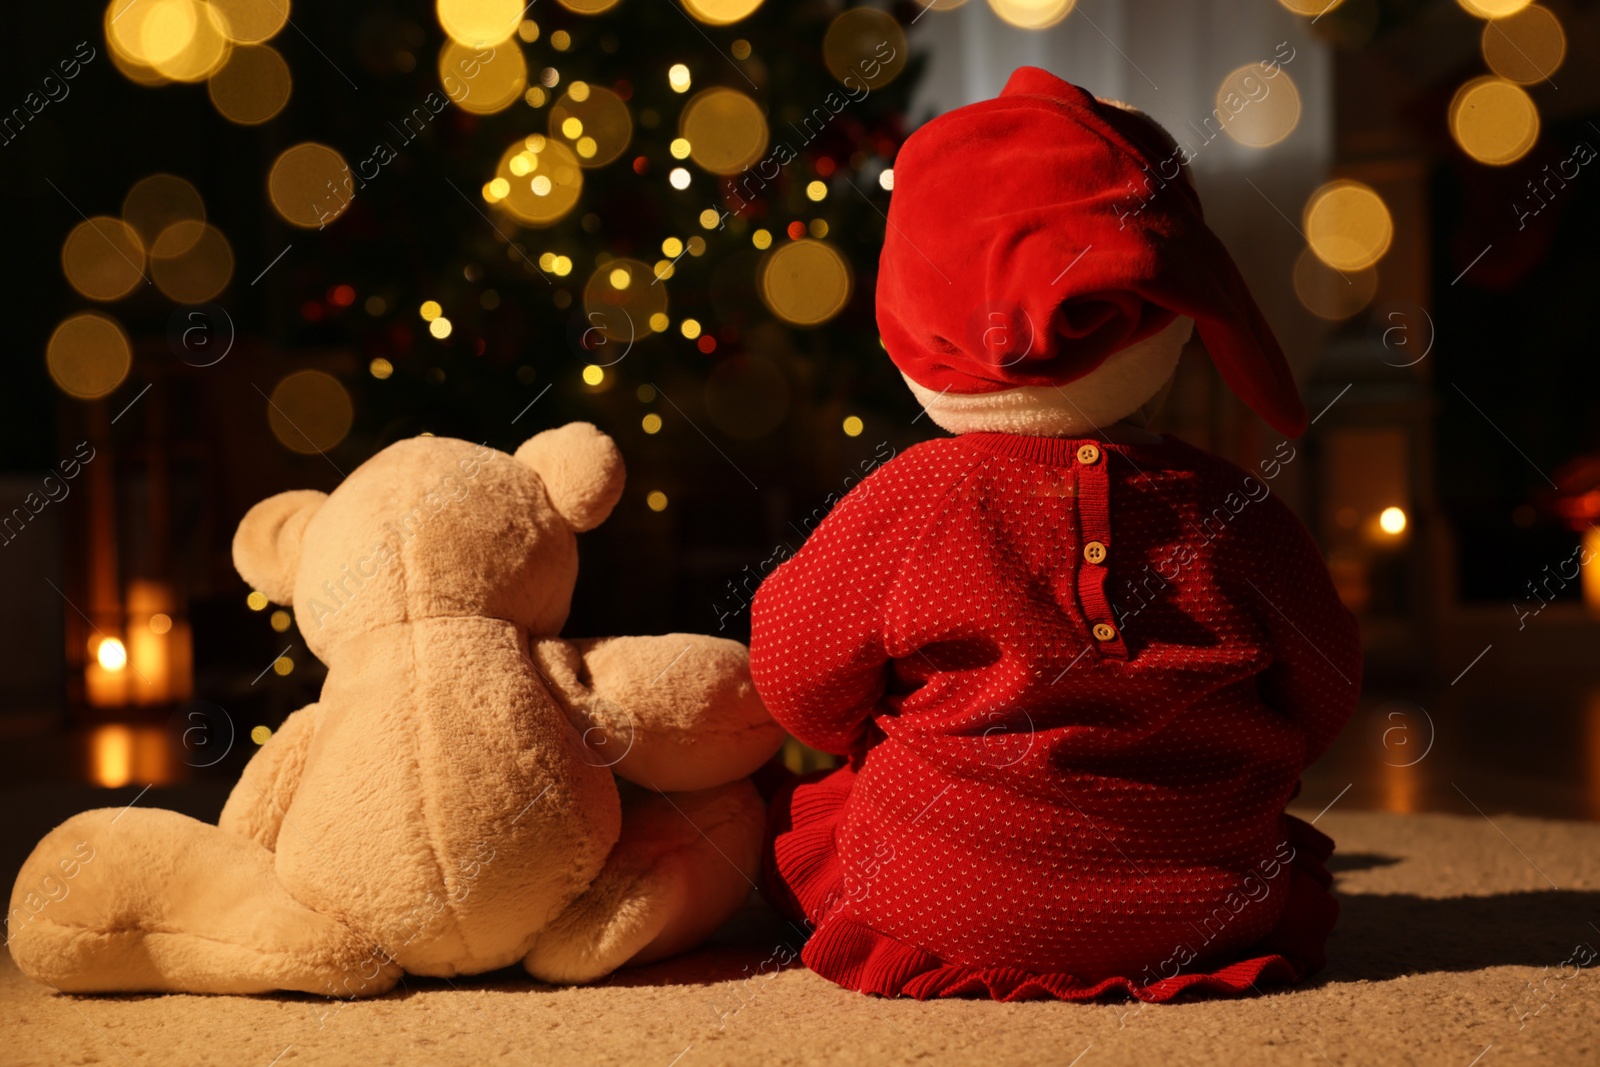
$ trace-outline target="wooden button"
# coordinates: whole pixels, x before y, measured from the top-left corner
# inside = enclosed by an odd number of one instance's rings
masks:
[[[1106,559],[1108,552],[1107,547],[1100,541],[1090,541],[1084,546],[1083,553],[1085,559],[1092,564],[1100,564]]]
[[[1077,450],[1076,457],[1081,464],[1092,465],[1098,463],[1101,457],[1101,451],[1094,444],[1084,444]]]
[[[1109,624],[1105,623],[1099,623],[1094,625],[1092,632],[1096,640],[1103,642],[1107,642],[1113,640],[1117,635],[1115,628]]]

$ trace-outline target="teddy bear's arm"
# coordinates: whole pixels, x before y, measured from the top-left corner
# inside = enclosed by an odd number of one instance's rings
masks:
[[[313,703],[290,715],[283,724],[252,757],[226,803],[219,819],[219,827],[252,839],[270,850],[274,850],[285,813],[298,786],[308,751],[322,717],[321,705]]]
[[[747,650],[737,642],[700,635],[671,634],[657,637],[624,637],[578,640],[547,639],[534,641],[533,658],[538,670],[595,755],[621,777],[656,790],[670,791],[704,789],[740,778],[763,764],[778,748],[784,733],[763,707],[750,680]]]

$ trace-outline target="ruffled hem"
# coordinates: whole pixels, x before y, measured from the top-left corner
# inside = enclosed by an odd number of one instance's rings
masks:
[[[1043,999],[1083,1001],[1121,993],[1145,1002],[1162,1003],[1181,995],[1236,996],[1259,991],[1263,985],[1295,984],[1325,966],[1324,944],[1338,916],[1338,904],[1328,891],[1332,880],[1324,865],[1334,849],[1332,840],[1301,820],[1285,814],[1285,833],[1296,854],[1289,865],[1289,899],[1278,925],[1240,958],[1210,970],[1176,974],[1147,983],[1119,975],[1089,981],[1067,973],[1037,973],[1014,967],[978,967],[946,963],[932,954],[886,936],[835,910],[844,892],[843,871],[833,841],[835,823],[855,778],[849,767],[793,782],[777,792],[770,807],[764,876],[768,895],[775,905],[816,928],[802,951],[802,959],[811,970],[841,986],[870,994],[931,999],[947,997],[985,998],[1000,1001]]]

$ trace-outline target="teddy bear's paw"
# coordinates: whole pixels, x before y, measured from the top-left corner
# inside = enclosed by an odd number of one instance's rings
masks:
[[[251,840],[172,812],[132,807],[96,810],[73,817],[46,836],[24,864],[11,900],[8,946],[21,971],[65,993],[152,992],[249,993],[289,990],[349,997],[382,993],[396,983],[401,970],[383,953],[336,920],[305,907],[289,895],[276,878],[273,854]]]
[[[754,886],[765,807],[748,780],[706,790],[668,795],[639,790],[625,796],[622,835],[596,882],[541,933],[523,963],[532,976],[553,983],[590,982],[623,965],[652,962],[689,949],[707,937],[739,908]]]

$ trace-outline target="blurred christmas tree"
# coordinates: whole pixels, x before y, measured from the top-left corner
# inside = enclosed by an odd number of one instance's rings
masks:
[[[631,468],[629,496],[587,551],[609,569],[584,573],[573,629],[688,628],[739,635],[747,624],[732,578],[747,595],[762,562],[795,547],[843,492],[912,433],[915,410],[878,342],[871,294],[896,155],[917,70],[902,28],[924,8],[723,0],[466,0],[372,5],[359,15],[273,0],[157,0],[141,8],[113,0],[104,14],[105,41],[121,74],[144,85],[206,81],[211,106],[231,122],[208,147],[208,168],[225,171],[235,203],[209,216],[236,245],[241,277],[214,299],[283,362],[246,380],[266,397],[258,438],[347,469],[390,441],[424,431],[512,448],[539,429],[585,418],[619,439]],[[239,185],[256,197],[250,223],[228,223],[244,209]]]

